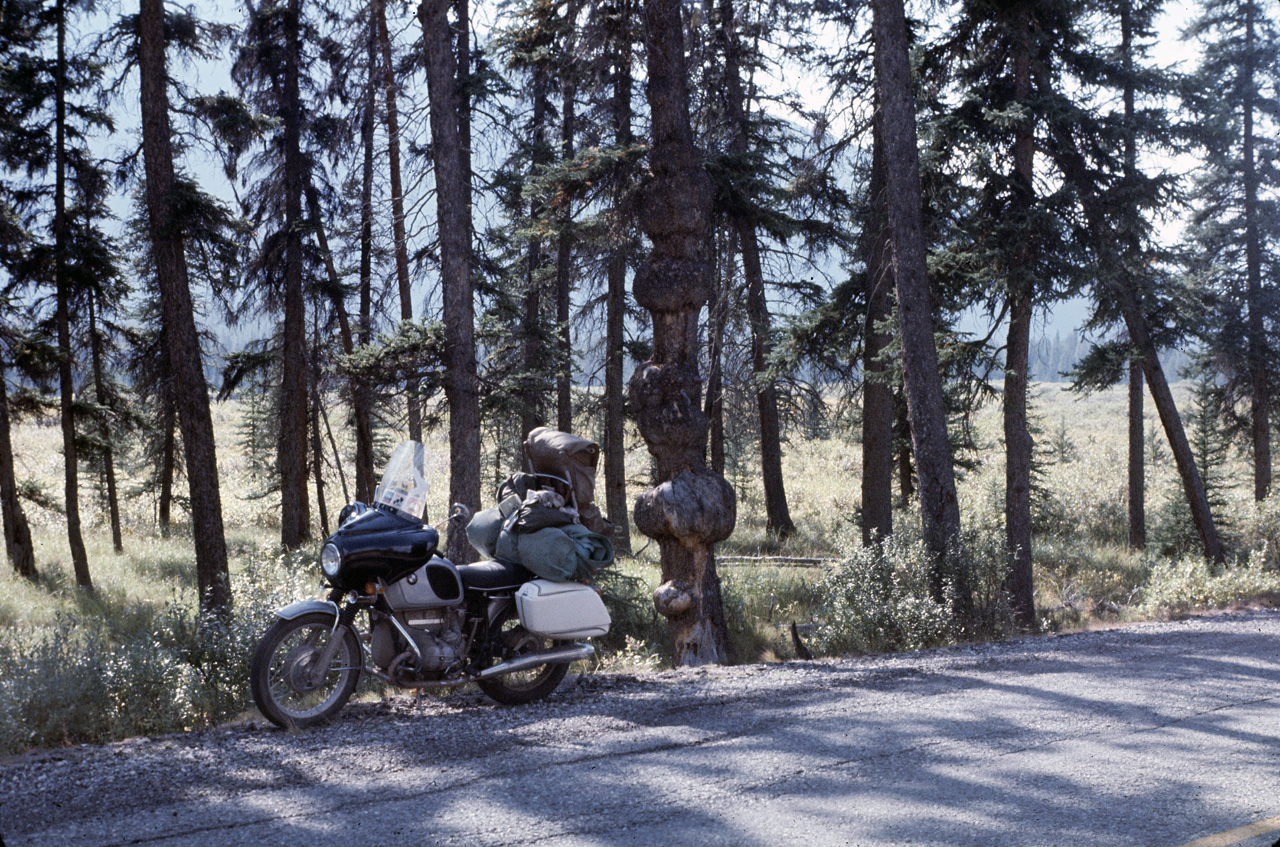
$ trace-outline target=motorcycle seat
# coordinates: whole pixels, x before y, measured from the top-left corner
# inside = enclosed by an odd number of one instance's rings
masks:
[[[536,578],[534,574],[521,565],[495,560],[456,566],[464,586],[468,589],[487,591],[518,588],[519,586]]]

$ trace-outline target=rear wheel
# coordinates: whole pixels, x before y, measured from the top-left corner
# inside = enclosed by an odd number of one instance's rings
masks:
[[[477,681],[477,685],[487,696],[504,705],[520,705],[543,699],[555,691],[567,673],[568,663],[542,665],[528,670]],[[548,638],[529,632],[513,618],[505,624],[500,638],[504,649],[498,661],[506,661],[546,649],[557,643]]]
[[[326,722],[341,710],[357,686],[361,668],[360,646],[355,633],[348,627],[336,627],[333,615],[322,612],[313,612],[288,620],[278,619],[261,639],[252,659],[250,673],[252,697],[262,714],[275,724],[284,728],[303,728]],[[316,666],[335,637],[338,641],[332,660],[325,669]]]

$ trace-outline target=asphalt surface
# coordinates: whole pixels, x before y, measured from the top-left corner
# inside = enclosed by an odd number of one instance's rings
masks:
[[[572,677],[545,704],[500,708],[477,694],[352,706],[332,727],[288,734],[256,721],[200,733],[27,754],[0,762],[0,831],[5,845],[445,845],[789,845],[1133,845],[1273,847],[1280,832],[1280,612],[1259,610],[1096,632],[877,658],[673,671],[653,675]],[[1221,834],[1253,824],[1245,838]]]

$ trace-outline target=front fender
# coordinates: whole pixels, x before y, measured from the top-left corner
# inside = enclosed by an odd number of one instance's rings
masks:
[[[333,614],[336,620],[339,613],[337,605],[331,601],[311,600],[301,600],[276,610],[276,615],[280,618],[287,620],[295,619],[305,614],[316,612],[328,613]]]

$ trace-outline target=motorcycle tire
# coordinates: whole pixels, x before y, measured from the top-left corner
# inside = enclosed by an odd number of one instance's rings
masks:
[[[488,697],[503,705],[521,705],[541,700],[554,692],[567,674],[569,663],[543,665],[526,671],[476,681],[478,686]],[[498,661],[506,661],[528,653],[545,649],[553,643],[550,639],[529,632],[512,619],[502,635],[504,651]]]
[[[275,725],[288,729],[300,729],[328,722],[341,710],[357,686],[362,667],[361,650],[356,634],[346,626],[335,632],[333,615],[320,612],[311,612],[292,619],[277,619],[257,645],[250,667],[251,693],[259,711]],[[311,666],[333,637],[340,638],[332,663],[320,680],[314,682],[310,677]]]

